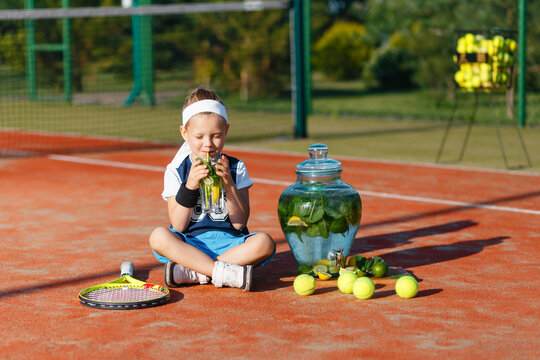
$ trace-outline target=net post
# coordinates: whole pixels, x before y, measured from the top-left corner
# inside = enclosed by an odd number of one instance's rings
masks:
[[[293,0],[291,11],[291,33],[292,42],[291,40],[292,49],[291,53],[292,87],[292,94],[294,126],[294,134],[295,138],[307,138],[306,121],[306,103],[305,99],[306,95],[305,82],[304,38],[303,11],[304,0]]]
[[[62,18],[62,49],[63,65],[64,87],[64,98],[65,102],[71,103],[72,97],[72,87],[71,68],[71,64],[70,39],[71,35],[70,18]],[[62,0],[62,8],[70,8],[70,0]]]
[[[518,89],[518,124],[522,127],[526,125],[526,39],[527,29],[526,24],[527,2],[526,0],[519,0],[518,9],[519,16],[518,23],[518,74],[518,79],[517,83]]]
[[[139,95],[142,104],[151,106],[155,105],[153,76],[154,72],[153,67],[152,34],[152,17],[148,15],[143,16],[139,15],[132,15],[133,72],[133,79],[134,83],[132,91],[124,103],[126,106],[132,104],[135,100]],[[133,0],[130,5],[134,7],[142,5],[151,5],[152,0]]]
[[[28,92],[28,96],[30,100],[35,100],[37,95],[36,88],[36,68],[35,45],[35,21],[30,19],[25,19],[26,50],[27,55],[26,66],[26,80]],[[25,9],[35,9],[35,0],[25,0]]]
[[[141,65],[140,69],[141,71],[141,102],[146,105],[152,106],[155,105],[154,92],[154,83],[153,52],[152,16],[140,16],[140,36],[139,38],[141,51],[140,55]],[[152,0],[140,0],[139,5],[152,5]]]
[[[304,55],[305,87],[305,104],[306,114],[308,115],[312,113],[311,96],[311,7],[310,0],[304,0],[305,2],[303,8],[303,21],[304,27],[303,31],[304,39],[304,49],[303,47]]]

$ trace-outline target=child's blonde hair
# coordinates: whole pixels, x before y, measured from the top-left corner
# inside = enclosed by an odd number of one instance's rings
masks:
[[[222,100],[214,91],[205,89],[203,88],[196,88],[195,90],[194,88],[186,98],[184,103],[183,108],[184,109],[188,106],[198,101],[205,100],[213,100],[217,101],[223,105],[225,106],[224,102]]]
[[[202,88],[197,88],[192,90],[186,98],[183,107],[183,111],[189,106],[199,101],[204,100],[213,100],[218,102],[225,107],[225,111],[227,109],[222,99],[213,91]],[[216,113],[210,112],[202,112],[199,114],[207,115],[211,115]],[[187,120],[183,120],[186,127],[190,124],[187,122]],[[226,122],[228,122],[227,119],[220,115],[218,115]]]

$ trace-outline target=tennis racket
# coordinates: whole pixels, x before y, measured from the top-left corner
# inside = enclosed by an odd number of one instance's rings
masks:
[[[134,269],[134,265],[130,262],[124,262],[121,266],[121,277],[110,282],[90,287],[83,290],[79,293],[79,297],[81,304],[92,308],[103,309],[121,310],[140,309],[161,305],[167,302],[170,297],[169,289],[163,286],[146,283],[132,277]]]

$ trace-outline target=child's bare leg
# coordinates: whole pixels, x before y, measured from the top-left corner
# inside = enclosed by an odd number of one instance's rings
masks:
[[[184,267],[195,271],[198,273],[211,277],[214,267],[214,260],[198,249],[186,243],[180,239],[173,233],[165,227],[157,227],[150,235],[150,247],[159,254]]]
[[[239,265],[255,265],[271,256],[275,248],[275,244],[272,238],[267,233],[258,233],[249,237],[248,237],[244,243],[229,249],[218,257],[217,259],[222,261]]]

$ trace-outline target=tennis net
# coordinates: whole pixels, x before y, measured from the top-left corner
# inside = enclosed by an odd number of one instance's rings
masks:
[[[168,146],[181,142],[178,129],[182,104],[190,89],[199,86],[215,89],[232,111],[229,141],[251,138],[291,135],[293,130],[287,103],[277,111],[282,113],[268,121],[247,110],[235,110],[235,104],[241,104],[238,108],[249,109],[245,104],[254,97],[277,96],[285,94],[290,84],[288,1],[257,1],[191,4],[166,4],[150,5],[150,0],[138,0],[141,6],[85,8],[75,7],[80,0],[71,0],[72,8],[52,9],[0,9],[0,157],[27,156],[55,153],[60,154],[99,151],[135,149]]]

